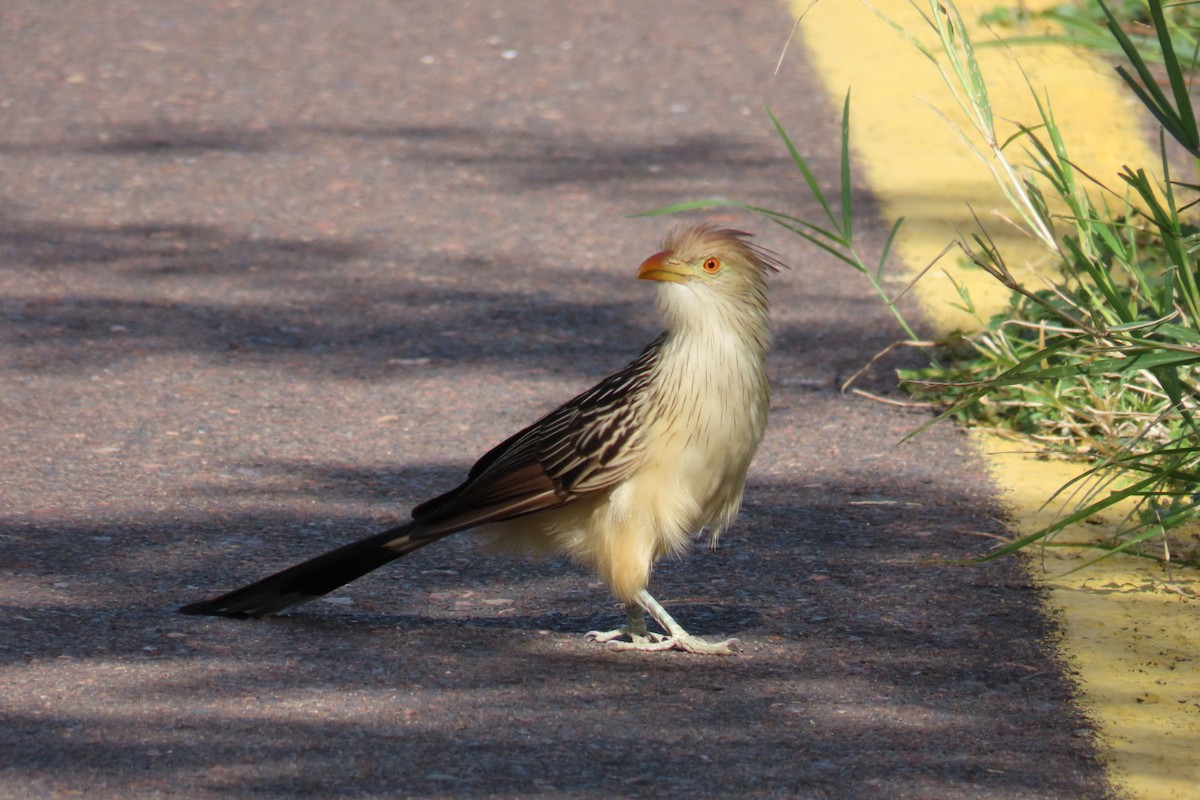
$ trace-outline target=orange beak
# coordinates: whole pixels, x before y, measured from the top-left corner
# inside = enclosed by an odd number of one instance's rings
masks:
[[[689,275],[681,264],[670,261],[671,251],[662,251],[646,259],[640,266],[637,272],[637,278],[650,280],[670,282],[681,282]]]

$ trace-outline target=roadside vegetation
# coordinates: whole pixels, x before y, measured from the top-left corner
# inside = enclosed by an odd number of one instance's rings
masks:
[[[1046,500],[1064,507],[1055,524],[997,549],[989,559],[1030,546],[1083,546],[1056,541],[1057,531],[1102,513],[1122,515],[1118,533],[1098,546],[1104,558],[1121,552],[1194,568],[1200,565],[1197,524],[1200,513],[1200,267],[1200,233],[1194,212],[1200,199],[1200,134],[1189,90],[1200,49],[1195,5],[1164,6],[1161,0],[1078,0],[1039,14],[1059,22],[1061,39],[1108,53],[1127,88],[1148,108],[1160,125],[1159,164],[1126,166],[1118,176],[1092,176],[1076,167],[1053,112],[1053,99],[1034,92],[1040,117],[1020,124],[1016,135],[999,140],[987,88],[966,23],[948,0],[915,0],[934,36],[897,28],[940,72],[975,130],[961,139],[978,151],[1010,204],[1013,219],[1043,247],[1055,269],[1042,272],[1036,283],[1019,278],[987,232],[990,221],[980,220],[977,232],[954,243],[944,257],[964,259],[1010,290],[1012,301],[1004,313],[979,321],[979,329],[935,343],[922,342],[886,293],[884,277],[891,245],[904,220],[897,221],[878,260],[866,263],[855,244],[850,186],[850,95],[844,103],[839,197],[828,197],[782,126],[771,117],[803,180],[822,208],[825,219],[816,222],[744,204],[862,273],[897,319],[909,341],[929,353],[928,366],[900,373],[903,385],[919,399],[944,405],[942,415],[1034,442],[1046,456],[1079,463],[1078,475]],[[1026,12],[1022,6],[994,10],[987,19],[1019,57],[1020,43],[1049,41],[1023,35]],[[675,211],[729,203],[703,200],[664,210]],[[965,286],[958,293],[963,309],[976,311]],[[1172,174],[1182,158],[1187,175]]]

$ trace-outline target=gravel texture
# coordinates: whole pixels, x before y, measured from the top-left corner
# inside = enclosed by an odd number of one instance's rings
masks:
[[[772,74],[791,21],[771,2],[256,2],[128,2],[62,4],[7,0],[0,7],[0,552],[0,795],[8,798],[641,796],[859,798],[1097,798],[1106,792],[1088,724],[1077,715],[1029,582],[1013,561],[966,569],[942,563],[982,552],[1002,529],[980,466],[950,425],[899,445],[926,414],[838,392],[838,385],[899,333],[856,276],[779,229],[739,212],[710,212],[706,218],[753,229],[794,268],[776,278],[773,421],[751,475],[744,513],[719,547],[661,565],[651,589],[694,633],[740,637],[745,651],[733,658],[607,652],[579,634],[620,623],[621,611],[595,579],[567,564],[480,556],[468,535],[426,549],[285,618],[245,623],[178,616],[172,609],[393,523],[413,504],[453,485],[482,450],[630,359],[657,330],[649,286],[631,275],[673,221],[627,216],[678,201],[725,195],[813,217],[815,210],[762,109],[769,102],[828,181],[836,179],[837,103],[813,88],[798,48]],[[893,357],[859,384],[891,397]],[[876,228],[863,241],[877,253],[884,233]]]

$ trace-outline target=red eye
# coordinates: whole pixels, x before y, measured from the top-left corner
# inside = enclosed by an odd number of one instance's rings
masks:
[[[721,265],[719,260],[714,257],[708,257],[703,264],[703,269],[707,272],[711,274],[715,273],[719,270]]]

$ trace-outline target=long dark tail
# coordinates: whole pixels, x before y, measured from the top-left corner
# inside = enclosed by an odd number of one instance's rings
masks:
[[[357,541],[291,567],[254,583],[215,598],[187,605],[178,610],[183,614],[235,617],[260,617],[290,609],[320,597],[406,554],[444,537],[448,532],[430,533],[428,529],[411,523]]]

